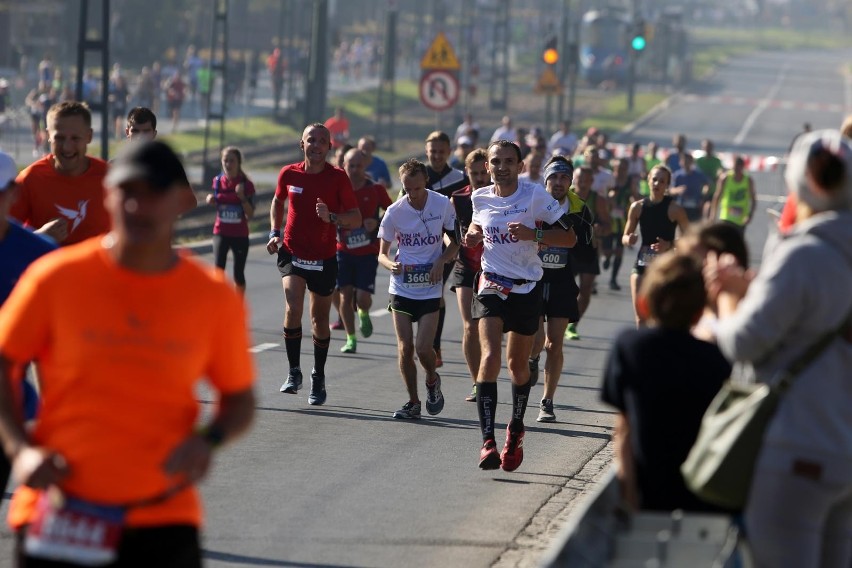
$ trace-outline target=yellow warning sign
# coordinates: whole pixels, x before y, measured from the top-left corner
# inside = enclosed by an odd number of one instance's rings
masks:
[[[562,86],[558,78],[551,67],[546,67],[539,77],[535,87],[535,92],[541,94],[558,94],[562,92]]]
[[[460,70],[460,63],[452,46],[442,31],[436,37],[424,55],[421,61],[421,70]]]

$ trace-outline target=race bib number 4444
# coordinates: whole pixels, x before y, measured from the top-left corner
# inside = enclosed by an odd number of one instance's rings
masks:
[[[52,492],[42,493],[36,506],[36,514],[27,529],[24,545],[25,552],[32,557],[68,562],[84,566],[102,566],[115,561],[124,523],[125,509],[121,507],[99,505],[73,498],[61,496]]]

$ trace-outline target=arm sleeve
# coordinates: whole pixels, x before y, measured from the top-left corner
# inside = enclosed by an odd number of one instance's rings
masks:
[[[23,224],[28,224],[31,217],[30,194],[29,187],[24,176],[19,175],[16,180],[19,185],[18,197],[12,204],[10,208],[9,215]]]
[[[443,227],[445,231],[452,232],[455,230],[456,213],[452,203],[449,199],[447,199],[444,213],[443,218]]]
[[[392,220],[392,215],[386,214],[382,219],[378,231],[378,237],[383,240],[390,242],[394,240],[396,231]]]
[[[287,179],[287,169],[286,167],[281,170],[279,174],[276,188],[275,192],[275,196],[279,201],[283,201],[287,199],[288,195],[286,177]]]
[[[558,201],[549,194],[544,187],[536,185],[533,196],[533,211],[537,220],[540,220],[552,225],[564,214]]]
[[[379,194],[378,201],[379,207],[384,210],[387,210],[393,202],[386,189],[382,185],[377,185]]]

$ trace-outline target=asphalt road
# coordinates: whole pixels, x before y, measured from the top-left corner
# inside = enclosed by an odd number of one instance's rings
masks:
[[[525,462],[515,473],[483,472],[477,468],[480,439],[476,405],[462,401],[471,386],[461,352],[461,324],[452,292],[445,292],[449,307],[444,330],[442,379],[446,405],[441,415],[412,422],[394,420],[391,415],[407,398],[396,366],[396,343],[391,321],[383,309],[387,299],[387,272],[380,268],[373,308],[375,331],[370,339],[359,338],[358,354],[340,354],[344,332],[335,330],[327,367],[328,402],[320,408],[307,405],[307,387],[296,396],[277,392],[288,369],[280,331],[284,307],[280,281],[274,261],[261,246],[251,248],[247,272],[252,343],[256,352],[258,406],[255,427],[246,437],[217,454],[214,471],[202,487],[207,509],[204,548],[208,567],[251,566],[532,566],[551,541],[563,512],[608,461],[612,411],[599,402],[600,374],[613,336],[633,321],[627,283],[634,252],[628,250],[620,278],[622,291],[609,291],[604,278],[580,327],[582,341],[565,343],[565,369],[555,398],[557,423],[544,425],[534,422],[543,385],[534,386],[526,419]],[[639,126],[629,138],[666,144],[674,132],[686,132],[693,150],[703,136],[715,139],[718,149],[781,155],[804,121],[819,127],[837,127],[844,112],[852,112],[850,85],[837,74],[845,53],[758,54],[731,63],[693,91],[677,96],[670,107]],[[754,174],[762,203],[747,237],[757,260],[770,223],[765,208],[777,205],[782,190],[779,171]],[[505,369],[499,378],[498,428],[504,428],[510,413],[510,386]],[[0,536],[0,558],[10,558],[11,539],[5,530]],[[309,369],[312,361],[310,338],[303,341],[303,369]],[[307,315],[303,324],[306,338],[310,330]]]

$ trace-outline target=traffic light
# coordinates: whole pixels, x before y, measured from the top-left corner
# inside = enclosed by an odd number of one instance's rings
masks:
[[[549,65],[553,65],[557,63],[559,59],[559,55],[557,47],[557,39],[555,36],[551,36],[545,44],[542,54],[542,60]]]
[[[640,52],[644,50],[647,44],[645,34],[645,23],[642,21],[637,21],[634,25],[634,31],[631,43],[631,48],[636,52]]]

